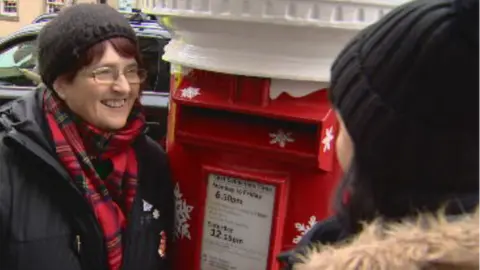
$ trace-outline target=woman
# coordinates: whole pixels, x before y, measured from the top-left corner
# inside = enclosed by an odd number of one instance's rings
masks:
[[[336,143],[338,159],[345,173],[337,198],[337,215],[316,225],[302,240],[298,248],[288,254],[289,267],[298,270],[344,269],[478,269],[479,244],[478,201],[479,177],[478,109],[479,77],[478,0],[417,0],[398,7],[378,22],[361,32],[340,54],[333,65],[330,98],[340,121],[340,129]]]
[[[38,39],[39,72],[45,87],[0,109],[0,268],[14,270],[47,269],[51,270],[140,269],[170,269],[170,243],[173,224],[173,189],[170,181],[166,155],[159,146],[145,135],[145,116],[139,101],[140,87],[146,76],[142,66],[136,35],[126,19],[109,5],[82,4],[64,9],[42,29]]]

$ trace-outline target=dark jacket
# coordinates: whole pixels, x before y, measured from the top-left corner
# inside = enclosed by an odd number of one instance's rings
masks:
[[[42,90],[39,90],[0,108],[0,269],[5,270],[107,270],[106,249],[99,224],[91,208],[57,158],[49,130],[42,111]],[[123,270],[137,269],[152,270],[170,269],[170,262],[168,252],[172,250],[171,242],[173,229],[174,213],[173,187],[170,181],[166,155],[159,145],[143,134],[133,144],[139,164],[139,184],[133,207],[128,216],[128,224],[123,237],[124,249]],[[158,252],[161,230],[167,233],[167,256],[161,257]],[[151,212],[159,209],[160,217],[154,218]],[[148,210],[143,206],[144,201],[153,206]]]

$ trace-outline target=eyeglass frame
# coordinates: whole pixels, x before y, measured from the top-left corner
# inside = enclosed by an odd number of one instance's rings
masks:
[[[104,67],[99,67],[89,72],[88,71],[88,76],[94,79],[94,81],[98,84],[109,85],[113,84],[118,80],[121,75],[123,75],[129,84],[139,84],[144,83],[148,76],[148,72],[146,69],[140,68],[137,66],[128,66],[121,71],[118,68],[109,66],[102,66]],[[113,73],[112,81],[103,81],[98,79],[98,73],[107,69],[114,72]],[[129,79],[126,75],[130,70],[127,69],[134,69],[137,71],[136,73],[139,78],[139,82],[133,82],[129,81]],[[139,72],[143,72],[144,76],[142,80]]]

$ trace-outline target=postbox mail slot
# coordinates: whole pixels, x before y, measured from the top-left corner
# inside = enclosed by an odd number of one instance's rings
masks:
[[[240,112],[248,114],[262,115],[268,117],[299,121],[309,123],[319,123],[323,121],[325,116],[331,108],[329,104],[326,89],[322,89],[301,97],[296,97],[292,96],[287,93],[283,93],[273,99],[269,97],[269,88],[270,84],[269,79],[265,79],[245,77],[238,78],[238,76],[204,71],[195,70],[183,78],[177,90],[172,92],[172,100],[177,104]],[[259,95],[253,95],[256,91]],[[250,98],[250,102],[245,101]]]
[[[190,140],[196,143],[207,143],[216,146],[220,144],[230,147],[255,150],[255,151],[262,150],[277,154],[281,153],[310,159],[317,160],[318,148],[319,124],[309,124],[283,120],[273,119],[255,115],[249,115],[219,110],[186,106],[182,106],[177,115],[177,127],[176,138],[179,140]]]

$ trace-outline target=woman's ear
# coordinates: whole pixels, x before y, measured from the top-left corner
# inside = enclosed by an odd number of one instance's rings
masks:
[[[337,158],[343,171],[345,172],[349,169],[351,161],[353,157],[354,153],[354,145],[346,127],[340,114],[337,110],[336,113],[337,119],[339,123],[338,127],[338,131],[335,143],[336,145],[336,150]]]
[[[66,92],[65,91],[67,82],[64,77],[59,77],[54,81],[53,85],[53,89],[62,100],[65,100],[66,96]]]

